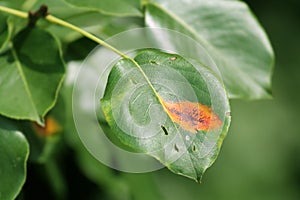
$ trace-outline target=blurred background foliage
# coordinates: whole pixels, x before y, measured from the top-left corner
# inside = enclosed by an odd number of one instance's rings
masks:
[[[28,163],[28,177],[25,185],[18,199],[110,199],[114,200],[141,199],[163,199],[170,200],[197,199],[214,200],[219,199],[242,200],[283,200],[300,200],[300,128],[299,124],[300,98],[300,0],[272,1],[247,0],[247,2],[267,32],[273,45],[276,56],[276,64],[273,79],[273,100],[252,101],[232,100],[231,103],[233,119],[231,128],[217,160],[204,176],[202,184],[198,184],[191,180],[174,174],[165,169],[145,174],[129,174],[112,170],[94,160],[82,146],[75,131],[69,131],[56,137],[63,137],[63,140],[52,138],[43,149],[44,156],[51,156],[44,162],[39,160],[36,164]],[[67,47],[69,51],[76,50],[78,45],[87,44],[91,49],[94,45],[84,40]],[[65,107],[67,113],[70,113],[71,102],[58,103],[57,107]],[[66,124],[67,130],[75,130],[71,123],[71,115],[67,114]],[[54,144],[55,156],[47,154],[48,149],[52,149]],[[66,96],[70,95],[72,89],[66,87],[64,91]],[[51,114],[60,119],[54,108]],[[68,145],[62,145],[65,141]]]

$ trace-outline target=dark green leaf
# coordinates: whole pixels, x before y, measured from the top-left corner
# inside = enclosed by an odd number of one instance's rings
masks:
[[[0,178],[0,199],[10,200],[15,199],[17,195],[20,191],[25,181],[26,177],[26,162],[28,157],[29,151],[29,147],[27,142],[24,136],[15,127],[11,125],[11,122],[1,117],[0,118]]]
[[[103,13],[104,14],[122,16],[142,16],[141,12],[139,10],[140,7],[139,0],[132,0],[128,1],[120,0],[97,0],[99,1],[91,0],[84,0],[86,1],[78,0],[64,0],[67,2],[73,5],[77,6],[81,8],[89,8],[90,10],[99,11]]]
[[[170,1],[160,0],[155,0],[156,3],[146,3],[146,25],[150,27],[158,27],[167,28],[181,32],[193,38],[198,42],[202,44],[215,61],[222,75],[223,80],[231,98],[240,98],[253,99],[266,98],[270,97],[271,81],[271,75],[274,58],[272,48],[264,31],[252,14],[247,5],[239,1],[233,1],[205,0],[201,1],[195,0],[189,0],[184,2],[179,0]],[[185,43],[174,44],[176,49],[184,48]],[[157,35],[158,40],[162,41],[164,39]],[[168,37],[172,38],[172,34]]]
[[[101,106],[105,115],[106,119],[112,130],[122,142],[136,150],[146,153],[156,158],[175,173],[189,177],[199,181],[207,168],[214,162],[220,149],[223,140],[228,130],[230,121],[228,100],[222,84],[202,65],[194,61],[188,61],[179,55],[164,53],[157,50],[145,50],[136,56],[136,64],[127,59],[120,60],[113,68],[109,76],[108,82],[103,99],[101,101]]]
[[[18,34],[14,40],[13,45],[10,50],[0,55],[0,96],[3,97],[0,101],[0,113],[5,116],[17,119],[26,119],[35,121],[41,124],[43,123],[43,118],[48,111],[53,107],[56,101],[58,92],[64,75],[64,66],[58,44],[54,37],[49,33],[37,28],[32,29],[26,29]]]

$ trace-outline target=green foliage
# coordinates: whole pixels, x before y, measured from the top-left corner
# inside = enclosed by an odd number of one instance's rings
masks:
[[[1,168],[0,173],[0,199],[13,199],[17,196],[21,189],[26,179],[26,163],[29,153],[29,147],[27,141],[21,132],[14,126],[12,122],[7,120],[0,116],[0,164]]]
[[[43,123],[43,118],[48,111],[53,107],[56,101],[58,91],[60,87],[64,73],[64,64],[61,58],[61,54],[56,40],[52,35],[38,28],[32,29],[25,29],[16,36],[12,42],[10,49],[3,53],[0,58],[1,67],[0,72],[0,77],[2,81],[2,85],[0,89],[0,95],[6,98],[1,98],[0,111],[2,115],[17,119],[26,119],[35,121],[41,124]]]
[[[243,2],[237,1],[204,1],[192,0],[185,6],[181,0],[168,1],[162,0],[156,0],[155,3],[146,3],[145,22],[148,27],[159,27],[172,29],[190,36],[202,44],[215,61],[221,73],[230,98],[234,98],[257,99],[270,97],[271,82],[270,75],[272,70],[274,57],[273,52],[267,37],[263,30],[254,17],[247,6]],[[176,49],[183,48],[184,43],[180,43],[174,46]]]
[[[257,99],[270,98],[271,82],[271,74],[274,57],[272,49],[265,32],[252,14],[247,5],[239,1],[208,0],[204,1],[190,0],[185,1],[149,0],[101,0],[97,1],[67,0],[12,0],[3,0],[0,5],[25,11],[36,11],[42,3],[48,5],[50,14],[55,15],[101,38],[106,38],[118,33],[132,28],[155,27],[167,28],[187,35],[203,46],[205,51],[211,56],[211,63],[216,63],[220,74],[194,51],[194,47],[171,35],[144,35],[160,43],[168,43],[173,49],[181,52],[186,51],[188,56],[166,53],[158,50],[150,49],[139,52],[134,59],[126,56],[117,62],[111,71],[107,82],[100,82],[106,89],[101,104],[105,117],[102,125],[108,123],[106,130],[122,143],[135,151],[142,152],[156,158],[173,172],[199,181],[206,170],[216,159],[229,128],[230,120],[229,98]],[[29,165],[37,162],[44,165],[48,174],[49,186],[57,199],[66,197],[68,180],[64,175],[62,167],[57,164],[59,159],[63,159],[63,152],[72,150],[80,172],[98,187],[107,189],[104,196],[115,199],[141,199],[144,193],[132,189],[137,186],[149,191],[148,200],[161,197],[151,176],[144,175],[138,176],[119,174],[99,163],[84,149],[77,135],[72,116],[71,87],[66,83],[67,87],[61,90],[65,73],[65,62],[71,63],[75,60],[82,60],[97,44],[82,37],[81,33],[55,25],[44,19],[39,19],[35,26],[28,26],[28,20],[5,14],[0,11],[0,115],[0,155],[2,162],[0,170],[0,199],[14,199],[21,189],[26,177],[26,163],[28,155],[28,145],[22,133],[8,125],[17,122],[29,141],[31,152]],[[210,126],[210,117],[217,116],[218,129],[201,128],[179,122],[168,107],[170,103],[177,103],[181,106],[180,102],[188,102],[198,108],[198,114],[207,112],[208,122],[199,118]],[[56,101],[60,93],[62,102],[66,102],[66,108]],[[44,124],[51,116],[57,124]],[[140,184],[137,182],[145,182],[149,180],[149,184]],[[26,198],[26,188],[22,194]],[[122,192],[115,193],[115,188]]]

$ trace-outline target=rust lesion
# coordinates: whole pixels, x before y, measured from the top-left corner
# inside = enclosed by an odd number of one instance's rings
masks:
[[[220,128],[222,124],[222,122],[217,114],[213,112],[211,107],[204,105],[200,103],[187,101],[177,102],[169,102],[163,101],[164,106],[172,120],[173,121],[178,124],[179,124],[182,129],[187,130],[193,133],[197,133],[197,131],[206,131]]]

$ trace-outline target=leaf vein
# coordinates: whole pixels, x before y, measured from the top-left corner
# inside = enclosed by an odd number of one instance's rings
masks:
[[[39,116],[38,111],[32,97],[28,83],[23,70],[17,54],[12,44],[11,51],[13,56],[15,60],[16,64],[18,70],[24,86],[26,92],[30,102],[38,118],[39,123],[40,121],[40,120]]]

